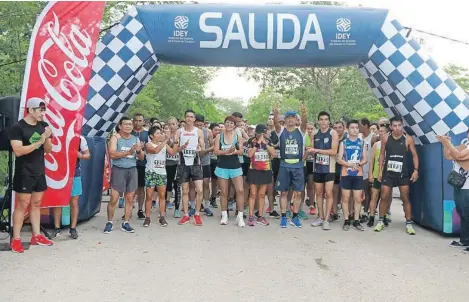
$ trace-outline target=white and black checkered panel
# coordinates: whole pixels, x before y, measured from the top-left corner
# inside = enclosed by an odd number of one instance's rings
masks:
[[[133,6],[119,24],[115,26],[107,33],[103,37],[98,43],[96,49],[96,54],[92,68],[92,76],[90,82],[90,87],[88,93],[88,102],[85,108],[85,125],[97,112],[103,106],[113,97],[126,81],[134,75],[148,59],[152,57],[154,52],[146,32],[138,17],[136,8]]]
[[[99,136],[104,137],[108,135],[110,131],[114,128],[116,124],[127,111],[137,96],[150,80],[159,67],[159,63],[155,55],[152,55],[132,76],[128,78],[124,84],[116,90],[115,94],[108,99],[83,126],[82,133],[87,133],[88,136]]]
[[[369,51],[369,61],[363,63],[370,75],[370,79],[374,79],[384,91],[390,92],[383,99],[390,98],[397,113],[401,115],[418,138],[425,144],[436,142],[435,134],[444,134],[450,132],[457,134],[467,131],[469,124],[469,97],[422,49],[416,40],[405,38],[406,31],[399,22],[388,17],[383,24],[380,35],[375,43]]]

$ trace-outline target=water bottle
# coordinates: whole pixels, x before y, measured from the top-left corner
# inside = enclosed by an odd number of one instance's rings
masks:
[[[67,206],[62,208],[62,224],[63,226],[67,226],[70,225],[70,206]]]

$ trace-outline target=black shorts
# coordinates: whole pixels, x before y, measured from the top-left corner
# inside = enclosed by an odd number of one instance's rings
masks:
[[[363,190],[364,186],[363,176],[342,176],[340,179],[340,187],[345,190]]]
[[[372,183],[372,188],[379,190],[381,189],[381,182],[379,182],[377,178],[374,178],[373,185]]]
[[[211,178],[213,179],[217,179],[217,176],[215,174],[215,170],[217,166],[217,162],[213,162],[210,164],[211,174]]]
[[[46,180],[45,175],[35,176],[30,176],[15,174],[13,182],[13,190],[18,193],[25,193],[30,194],[34,192],[44,192],[47,188],[47,184]]]
[[[314,173],[313,176],[313,181],[316,183],[325,183],[330,182],[335,180],[335,174],[333,173]]]
[[[245,162],[241,164],[242,166],[243,176],[246,176],[247,177],[250,165],[250,162],[246,162],[246,158],[245,160],[244,158]]]
[[[314,162],[310,161],[306,161],[306,173],[305,177],[307,177],[307,175],[311,175],[314,174]]]
[[[211,166],[209,165],[204,165],[203,167],[202,165],[203,178],[205,179],[210,178],[212,174],[211,171]]]
[[[203,173],[202,166],[200,165],[186,166],[180,165],[182,166],[178,166],[178,170],[177,172],[179,184],[186,183],[192,180],[192,181],[203,180]]]
[[[271,161],[273,177],[274,177],[274,184],[277,180],[278,174],[280,166],[280,159],[278,158],[273,158]]]
[[[410,178],[396,178],[390,177],[385,174],[384,173],[383,178],[381,183],[383,187],[384,186],[391,187],[391,188],[403,186],[409,186],[410,184]]]
[[[341,180],[340,171],[339,173],[335,173],[334,184],[340,184],[340,178]]]
[[[138,183],[138,188],[145,187],[145,166],[139,166],[137,165]]]
[[[267,185],[272,183],[272,172],[271,170],[267,171],[263,170],[261,171],[259,170],[249,169],[247,177],[247,183],[251,185]]]

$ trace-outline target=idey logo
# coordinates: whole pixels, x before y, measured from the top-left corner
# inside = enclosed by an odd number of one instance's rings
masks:
[[[337,18],[336,24],[337,30],[341,32],[346,32],[350,31],[352,23],[351,22],[348,18],[339,18],[338,20]]]
[[[174,25],[176,29],[180,29],[183,30],[188,28],[189,20],[187,16],[176,16],[174,20]]]

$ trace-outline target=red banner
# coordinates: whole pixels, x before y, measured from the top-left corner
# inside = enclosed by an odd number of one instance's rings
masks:
[[[41,206],[48,207],[65,206],[69,204],[81,132],[84,110],[86,103],[94,56],[100,28],[105,2],[101,1],[97,2],[81,1],[67,2],[50,2],[37,20],[32,33],[27,60],[21,102],[19,119],[23,118],[27,113],[25,109],[27,102],[32,99],[38,98],[44,101],[47,107],[45,119],[53,133],[52,142],[52,152],[45,156],[46,176],[48,187],[45,193]]]
[[[103,192],[109,189],[110,189],[110,184],[111,170],[111,166],[109,158],[110,158],[109,155],[107,148],[106,149],[104,166],[103,181]]]

